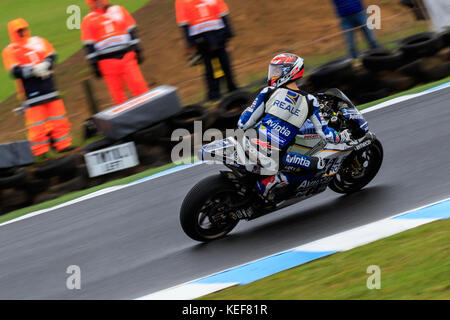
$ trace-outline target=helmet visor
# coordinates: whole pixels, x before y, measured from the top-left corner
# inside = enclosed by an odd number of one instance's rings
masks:
[[[274,82],[279,79],[283,72],[283,65],[281,64],[270,64],[269,67],[268,76],[268,80],[270,85],[273,85]]]

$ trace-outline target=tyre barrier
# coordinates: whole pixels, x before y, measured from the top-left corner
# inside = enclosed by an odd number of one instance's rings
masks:
[[[399,48],[403,53],[407,59],[413,60],[418,59],[423,57],[427,57],[435,55],[439,50],[443,48],[442,37],[438,34],[434,32],[424,32],[406,38],[400,41],[400,46]]]
[[[362,57],[362,62],[365,68],[368,70],[376,72],[390,70],[394,70],[400,67],[405,64],[405,60],[403,52],[399,51],[395,52],[389,50],[381,49],[373,49],[365,52]]]
[[[78,160],[76,155],[70,155],[48,161],[43,164],[37,165],[34,170],[34,176],[41,179],[46,179],[54,177],[58,177],[65,178],[70,177],[76,173],[76,169]]]
[[[439,33],[439,37],[441,38],[441,44],[443,47],[447,47],[450,46],[450,26],[449,26],[445,28],[445,30]]]
[[[334,87],[341,84],[346,82],[353,77],[354,72],[353,68],[352,59],[337,59],[320,66],[312,71],[309,76],[310,80],[314,87],[321,89],[325,89],[330,87]]]
[[[134,141],[137,143],[148,144],[153,144],[161,137],[165,137],[169,136],[170,132],[170,126],[165,122],[161,122],[152,126],[138,131],[131,135],[127,140]]]
[[[230,128],[235,128],[240,116],[245,109],[253,102],[254,95],[248,92],[241,91],[233,93],[226,97],[219,103],[217,107],[218,115],[214,127],[218,129],[223,130]]]
[[[201,105],[194,104],[196,105],[190,105],[183,107],[181,111],[177,114],[171,117],[168,121],[172,130],[180,129],[185,129],[192,133],[194,132],[194,123],[199,120],[202,124],[202,128],[205,129],[209,128],[212,125],[213,121],[211,121],[213,115],[212,115],[211,111]]]
[[[21,187],[25,185],[27,177],[27,173],[26,173],[25,169],[21,168],[19,169],[11,169],[9,172],[10,174],[0,177],[0,190],[8,189],[12,188]]]

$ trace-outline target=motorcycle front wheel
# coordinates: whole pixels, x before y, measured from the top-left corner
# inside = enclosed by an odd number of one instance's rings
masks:
[[[373,180],[373,179],[377,174],[381,166],[383,159],[383,149],[379,140],[374,140],[371,145],[359,152],[352,152],[345,161],[342,167],[329,184],[329,188],[335,192],[345,194],[353,193],[360,190]]]

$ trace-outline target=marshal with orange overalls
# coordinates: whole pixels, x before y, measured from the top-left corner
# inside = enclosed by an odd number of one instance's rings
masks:
[[[134,97],[150,91],[138,65],[143,61],[136,30],[136,22],[126,9],[118,5],[110,5],[108,0],[85,0],[91,9],[91,12],[83,19],[81,27],[81,35],[82,41],[87,50],[87,59],[98,77],[103,78],[115,103],[120,104],[128,100],[124,86],[125,82]]]
[[[8,29],[11,42],[2,52],[5,68],[16,80],[18,95],[24,103],[26,122],[28,129],[28,139],[31,145],[31,150],[36,157],[46,154],[50,150],[51,144],[59,153],[71,149],[72,141],[70,134],[71,125],[66,116],[65,107],[55,87],[52,74],[56,58],[56,54],[52,45],[44,38],[31,35],[28,23],[21,17],[8,23]]]

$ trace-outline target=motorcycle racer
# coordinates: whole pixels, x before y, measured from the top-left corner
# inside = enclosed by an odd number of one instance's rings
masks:
[[[245,130],[252,128],[256,129],[258,133],[266,138],[268,143],[277,145],[279,149],[286,150],[295,139],[300,130],[307,120],[311,122],[316,133],[329,143],[338,144],[350,141],[350,134],[347,129],[340,133],[329,127],[321,114],[319,103],[316,97],[298,88],[297,83],[302,77],[304,72],[304,60],[297,55],[289,53],[284,53],[274,57],[270,62],[268,74],[268,86],[262,90],[252,104],[242,114],[238,122],[238,128]],[[272,200],[274,188],[278,188],[297,183],[303,179],[296,173],[277,172],[277,174],[257,181],[257,189],[264,200],[268,201]],[[320,159],[312,159],[302,154],[294,155],[286,154],[281,161],[281,166],[296,166],[305,170],[316,169]]]

